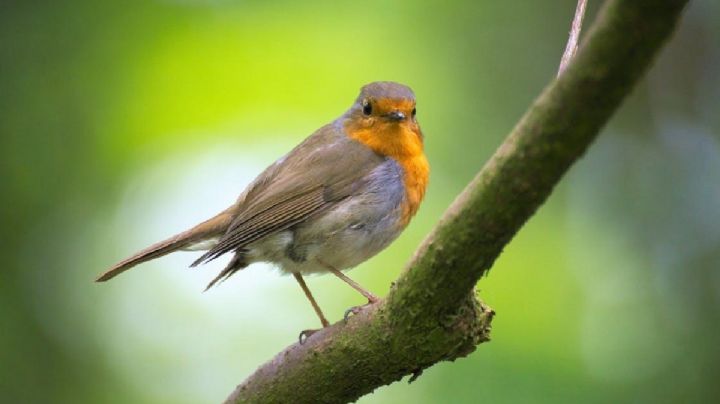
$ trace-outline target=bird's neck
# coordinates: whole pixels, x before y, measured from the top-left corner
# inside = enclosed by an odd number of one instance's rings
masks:
[[[402,207],[402,225],[406,225],[414,215],[423,199],[429,178],[429,164],[424,153],[422,135],[417,125],[382,123],[378,122],[371,127],[359,127],[354,125],[352,121],[348,121],[345,125],[345,130],[349,137],[364,144],[377,153],[394,159],[403,168],[403,180],[406,194],[405,202]]]

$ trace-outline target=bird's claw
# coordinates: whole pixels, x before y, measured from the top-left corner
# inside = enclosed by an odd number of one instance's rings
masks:
[[[345,311],[343,318],[344,323],[345,321],[346,323],[351,314],[356,315],[360,313],[364,308],[377,302],[380,299],[375,298],[373,299],[369,299],[368,303],[364,305],[351,307]]]
[[[351,314],[355,315],[361,312],[363,306],[353,306],[346,310],[343,317],[343,321],[346,323]]]
[[[316,333],[316,332],[320,330],[317,329],[308,329],[301,331],[298,338],[299,342],[299,344],[303,344],[307,341],[309,337]]]

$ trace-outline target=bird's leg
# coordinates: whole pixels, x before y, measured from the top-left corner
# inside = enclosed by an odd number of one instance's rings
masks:
[[[340,271],[331,266],[323,264],[329,269],[329,271],[352,287],[360,293],[367,298],[369,303],[375,303],[379,301],[379,298],[359,285],[359,284],[348,277]]]
[[[293,273],[293,275],[299,284],[306,296],[310,302],[313,308],[320,320],[323,327],[328,327],[329,323],[313,296],[306,284],[301,274],[297,273]],[[301,344],[309,337],[318,330],[307,329],[309,330],[304,330],[300,333],[299,340]]]
[[[336,276],[345,282],[356,290],[368,299],[368,304],[372,304],[378,302],[379,298],[370,292],[365,289],[356,282],[332,266],[321,261],[319,262]],[[345,322],[350,315],[359,313],[363,306],[355,306],[350,308],[345,312],[344,317]]]

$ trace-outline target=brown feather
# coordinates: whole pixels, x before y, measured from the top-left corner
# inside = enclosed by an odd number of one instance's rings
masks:
[[[244,260],[244,254],[238,251],[235,255],[223,270],[206,286],[205,291],[209,290],[212,287],[216,284],[224,282],[226,280],[236,272],[243,268],[247,266],[247,264]]]
[[[214,259],[225,253],[239,248],[270,234],[284,230],[301,221],[324,205],[323,189],[319,187],[314,190],[303,195],[300,195],[277,204],[269,208],[244,222],[235,223],[217,245],[197,259],[191,266],[195,266]]]
[[[238,213],[219,243],[195,261],[192,266],[215,259],[228,252],[242,248],[251,243],[269,235],[289,228],[301,222],[310,216],[331,206],[349,195],[360,186],[365,174],[382,162],[383,158],[359,142],[348,138],[340,128],[331,124],[320,129],[290,152],[285,158],[267,168],[248,189],[238,202]]]
[[[97,278],[95,282],[101,282],[106,281],[127,270],[139,264],[165,255],[183,248],[200,241],[214,237],[218,237],[224,233],[232,219],[232,215],[230,211],[224,211],[218,215],[188,230],[153,245],[118,263]]]

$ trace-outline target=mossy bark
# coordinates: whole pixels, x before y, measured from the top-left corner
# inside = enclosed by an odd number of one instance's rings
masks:
[[[477,344],[488,340],[493,311],[475,298],[474,287],[479,278],[490,268],[504,247],[545,200],[570,166],[584,153],[602,127],[642,75],[674,29],[687,0],[611,0],[605,4],[574,59],[563,73],[546,88],[477,176],[455,201],[415,255],[386,298],[344,323],[338,323],[315,334],[304,344],[292,345],[260,368],[237,388],[228,399],[229,403],[256,402],[269,403],[348,402],[410,374],[418,375],[422,370],[440,361],[453,360],[473,352]]]

